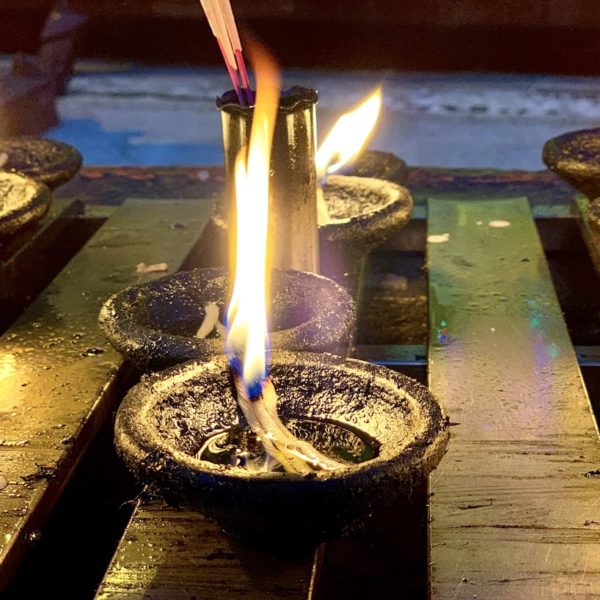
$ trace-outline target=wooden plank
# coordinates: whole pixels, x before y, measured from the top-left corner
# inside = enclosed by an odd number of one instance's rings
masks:
[[[311,557],[296,559],[279,559],[243,545],[223,533],[217,525],[196,512],[174,509],[160,501],[140,501],[108,571],[98,591],[97,600],[137,599],[168,600],[181,600],[244,599],[253,600],[274,599],[291,600],[308,597],[311,578]]]
[[[210,213],[210,201],[128,201],[112,216],[21,317],[0,339],[0,590],[4,588],[25,552],[30,538],[40,528],[86,447],[111,411],[121,358],[107,343],[97,324],[97,315],[103,301],[111,294],[140,279],[135,272],[138,262],[168,262],[171,271],[176,269],[190,251]]]
[[[431,598],[527,598],[594,597],[600,594],[600,519],[598,509],[600,492],[598,431],[526,199],[467,202],[434,199],[429,202],[428,253],[430,303],[430,385],[455,424],[447,455],[431,477],[430,576]],[[510,223],[504,227],[490,227],[489,222],[501,220]]]

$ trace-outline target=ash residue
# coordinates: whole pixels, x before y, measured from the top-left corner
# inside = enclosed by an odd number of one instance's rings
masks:
[[[367,214],[381,209],[394,202],[397,196],[394,192],[394,186],[382,180],[349,177],[337,176],[339,177],[330,176],[324,189],[324,195],[330,218],[344,220]]]

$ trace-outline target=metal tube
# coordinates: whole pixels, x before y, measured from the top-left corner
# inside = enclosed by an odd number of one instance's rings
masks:
[[[270,205],[271,263],[274,268],[319,272],[318,228],[316,195],[317,185],[315,162],[317,91],[295,86],[282,93],[276,121],[271,159],[271,171],[270,182],[271,190]],[[248,145],[253,109],[237,103],[234,92],[230,91],[217,99],[217,106],[221,112],[225,158],[226,185],[224,214],[228,215],[230,240],[234,239],[232,232],[234,221],[235,192],[233,175],[236,158],[240,150]]]

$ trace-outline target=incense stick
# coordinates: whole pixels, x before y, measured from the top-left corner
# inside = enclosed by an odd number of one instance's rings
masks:
[[[229,0],[200,0],[213,34],[217,41],[237,97],[240,104],[253,104],[253,97],[246,67],[243,57],[243,52],[233,12]]]
[[[226,28],[230,39],[240,73],[243,88],[249,103],[253,105],[253,96],[250,88],[250,84],[245,63],[243,56],[243,51],[233,12],[231,7],[230,0],[220,0],[221,6]]]

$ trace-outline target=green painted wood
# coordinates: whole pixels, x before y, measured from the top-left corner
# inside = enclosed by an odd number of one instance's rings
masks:
[[[431,598],[534,598],[589,597],[600,595],[600,476],[600,451],[597,428],[526,199],[468,202],[434,199],[429,201],[428,254],[431,338],[429,352],[429,383],[455,424],[447,455],[431,477],[430,578]],[[499,229],[488,226],[491,220],[507,220],[511,225]],[[447,241],[433,244],[431,236],[447,236]]]
[[[171,271],[177,270],[195,243],[211,209],[209,201],[151,201],[136,200],[127,202],[117,210],[26,311],[0,339],[0,590],[5,586],[27,549],[29,538],[40,528],[75,467],[81,455],[113,407],[121,358],[107,343],[96,323],[101,303],[113,293],[132,283],[156,276],[137,276],[136,265],[140,262],[167,262]]]
[[[224,533],[217,525],[196,512],[171,508],[160,501],[140,501],[99,590],[95,600],[176,600],[241,599],[258,600],[269,599],[294,600],[308,597],[311,580],[312,557],[296,559],[279,559],[240,544]]]

